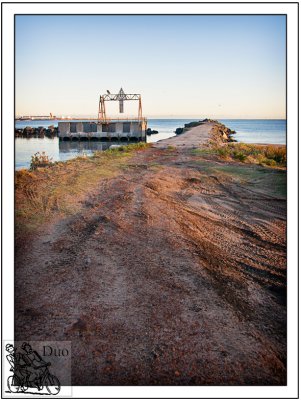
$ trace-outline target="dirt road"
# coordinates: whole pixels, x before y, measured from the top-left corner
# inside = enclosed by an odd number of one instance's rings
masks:
[[[206,155],[200,156],[188,148],[164,149],[159,145],[137,154],[118,177],[101,180],[93,192],[88,194],[81,211],[72,217],[51,223],[28,245],[16,250],[15,314],[15,340],[71,340],[73,358],[72,385],[283,385],[286,381],[286,236],[286,198],[279,181],[284,182],[285,172],[261,167],[223,162]]]

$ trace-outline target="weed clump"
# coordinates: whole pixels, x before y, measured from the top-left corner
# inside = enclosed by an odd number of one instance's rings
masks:
[[[54,164],[52,161],[52,158],[49,158],[46,154],[45,152],[40,153],[39,151],[32,156],[31,157],[30,170],[34,170],[38,168],[44,167],[48,167]]]
[[[240,151],[234,151],[233,154],[233,158],[238,160],[242,162],[244,162],[246,160],[247,156],[244,152]]]
[[[223,158],[227,158],[230,154],[230,151],[228,147],[226,146],[222,146],[224,147],[220,147],[215,150],[217,150],[217,154],[221,157]]]
[[[176,147],[171,145],[168,145],[167,148],[167,150],[172,151],[176,150]]]
[[[277,163],[280,164],[284,164],[286,165],[287,158],[286,157],[286,148],[284,147],[267,146],[265,150],[265,156],[269,159],[273,160]]]

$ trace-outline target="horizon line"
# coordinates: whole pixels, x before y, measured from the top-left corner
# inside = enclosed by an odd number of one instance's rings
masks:
[[[175,115],[171,114],[167,115],[156,115],[152,114],[147,116],[144,116],[144,118],[151,119],[187,119],[191,118],[196,119],[239,119],[244,120],[248,119],[253,120],[287,120],[287,117],[267,117],[245,116],[238,117],[234,116],[211,116],[189,115]],[[98,117],[93,114],[70,114],[66,115],[58,115],[53,117],[52,119],[61,118],[71,119],[80,117],[84,118],[88,118],[98,120]],[[43,115],[39,115],[17,114],[14,118],[16,119],[24,117],[33,117],[37,118],[38,117],[51,117],[46,113]],[[135,118],[136,116],[131,115],[129,116],[124,116],[124,118]],[[118,118],[114,115],[110,116],[110,119]],[[123,117],[118,116],[119,119]]]

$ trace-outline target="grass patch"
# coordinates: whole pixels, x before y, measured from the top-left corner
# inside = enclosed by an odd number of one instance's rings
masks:
[[[25,233],[35,229],[47,221],[53,218],[57,215],[67,216],[77,212],[82,206],[83,201],[88,192],[93,190],[102,179],[108,179],[118,175],[135,152],[145,149],[150,146],[145,143],[137,143],[104,151],[96,152],[91,157],[81,156],[65,162],[60,162],[50,163],[43,167],[39,166],[31,170],[21,170],[15,172],[15,194],[16,204],[15,208],[16,228],[17,233]]]
[[[220,157],[226,159],[230,159],[239,161],[247,163],[263,165],[273,167],[286,167],[286,146],[272,145],[260,145],[240,143],[228,143],[221,146],[213,146],[211,149],[212,153],[216,154]]]
[[[204,147],[200,148],[195,148],[190,151],[191,154],[194,155],[198,156],[198,155],[202,156],[203,155],[215,155],[217,154],[217,150],[215,148],[211,147]]]
[[[256,191],[279,197],[286,198],[287,186],[287,177],[286,170],[265,168],[257,165],[244,165],[240,166],[236,165],[219,165],[210,168],[207,172],[217,176],[220,175],[225,175],[232,179],[237,180],[241,184],[249,186],[252,190],[256,188]]]

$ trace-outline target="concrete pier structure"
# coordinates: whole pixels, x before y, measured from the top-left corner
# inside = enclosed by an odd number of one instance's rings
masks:
[[[82,140],[115,141],[131,141],[135,142],[142,141],[146,141],[146,136],[147,122],[145,118],[138,120],[111,120],[106,122],[92,121],[62,121],[58,122],[58,135],[60,140]]]

